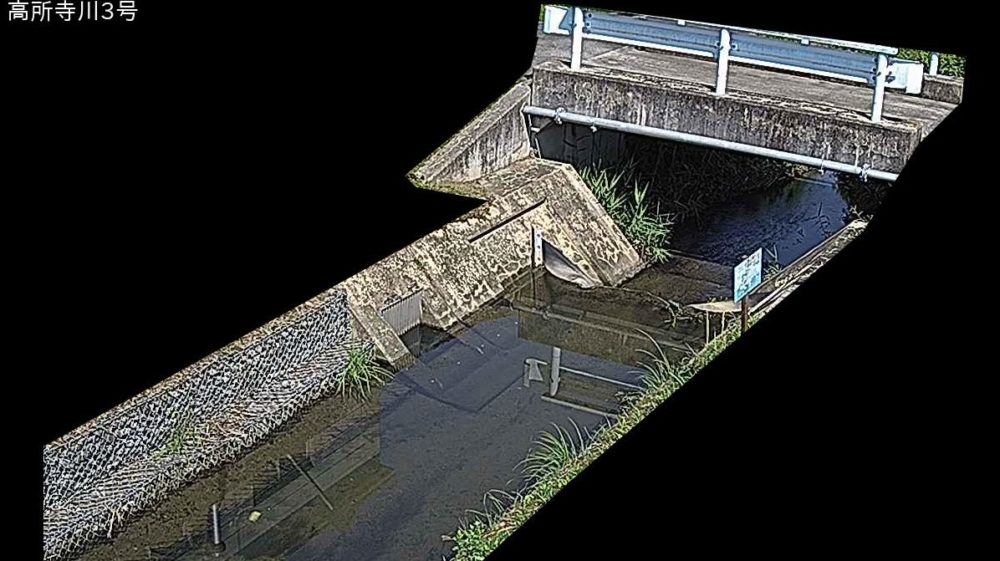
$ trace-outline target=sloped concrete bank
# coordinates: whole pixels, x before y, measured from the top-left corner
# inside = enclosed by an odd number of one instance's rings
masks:
[[[135,514],[159,502],[177,488],[242,453],[295,414],[332,390],[335,374],[342,370],[353,342],[345,294],[341,290],[331,289],[57,440],[43,449],[43,534],[45,559],[55,559],[73,554],[91,545],[100,536],[111,534]]]

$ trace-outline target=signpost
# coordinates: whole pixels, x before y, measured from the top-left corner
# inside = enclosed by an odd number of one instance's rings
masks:
[[[741,306],[741,334],[745,332],[747,328],[748,316],[748,304],[747,297],[752,290],[761,284],[762,249],[759,249],[752,254],[736,266],[734,270],[734,302],[740,302]]]

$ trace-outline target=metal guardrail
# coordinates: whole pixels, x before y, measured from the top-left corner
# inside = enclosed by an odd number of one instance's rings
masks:
[[[681,25],[692,24],[701,27],[720,29],[725,28],[731,31],[740,31],[798,42],[806,45],[811,44],[824,45],[859,51],[869,51],[875,53],[882,53],[895,56],[898,52],[898,48],[887,46],[814,36],[749,28],[705,22],[632,14],[621,12],[616,15],[623,15],[639,19],[657,21],[674,21]]]
[[[924,69],[920,62],[889,58],[888,53],[897,51],[889,47],[770,32],[659,18],[644,18],[555,6],[546,6],[543,30],[547,33],[572,35],[571,68],[578,71],[582,58],[582,40],[586,38],[621,44],[671,51],[712,58],[718,61],[716,95],[725,95],[730,62],[780,69],[867,84],[874,89],[871,116],[873,122],[881,122],[885,87],[905,89],[909,93],[919,93]],[[849,43],[855,50],[835,48]]]

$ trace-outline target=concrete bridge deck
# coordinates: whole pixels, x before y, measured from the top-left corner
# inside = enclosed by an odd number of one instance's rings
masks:
[[[873,123],[870,117],[873,89],[863,85],[731,63],[725,96],[715,95],[717,65],[714,60],[614,44],[592,39],[583,41],[582,64],[578,70],[569,69],[570,37],[539,33],[531,74],[531,105],[550,110],[562,109],[568,113],[733,142],[885,173],[899,173],[917,146],[954,108],[957,104],[891,91],[886,91],[881,122]],[[572,137],[572,127],[565,127],[566,132]]]
[[[738,63],[730,63],[727,89],[753,95],[791,99],[810,104],[819,104],[855,111],[862,115],[870,114],[873,89],[863,85],[749,66]],[[714,90],[717,64],[714,60],[682,55],[665,51],[653,51],[594,40],[584,40],[582,65],[622,71],[699,84]],[[886,90],[882,117],[889,121],[909,122],[920,126],[922,139],[955,108],[957,104]],[[532,68],[552,60],[569,62],[571,40],[569,36],[542,33],[540,26]]]

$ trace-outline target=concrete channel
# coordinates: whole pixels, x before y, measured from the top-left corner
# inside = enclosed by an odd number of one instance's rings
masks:
[[[523,115],[526,105],[557,106],[588,114],[706,134],[900,171],[920,140],[955,106],[947,101],[888,97],[885,124],[873,125],[856,116],[860,89],[831,98],[827,81],[792,76],[785,94],[759,86],[760,70],[733,72],[731,97],[719,100],[705,91],[703,62],[595,42],[584,49],[584,70],[566,68],[564,38],[541,37],[534,69],[408,174],[416,186],[481,200],[480,206],[336,285],[308,302],[49,445],[45,452],[45,559],[122,560],[263,559],[438,560],[451,554],[447,537],[470,509],[483,508],[483,493],[490,489],[515,489],[524,481],[518,465],[540,430],[589,431],[614,419],[625,395],[640,387],[639,350],[661,346],[673,360],[683,360],[736,319],[733,314],[701,312],[691,306],[731,299],[733,262],[756,246],[770,249],[774,267],[750,301],[754,311],[766,312],[864,230],[851,185],[827,171],[773,178],[706,204],[699,215],[674,225],[675,252],[665,263],[651,265],[597,199],[579,171],[588,163],[622,164],[630,139]],[[393,377],[365,403],[336,396],[334,380],[357,348],[372,349]],[[677,146],[656,144],[657,155]],[[936,97],[955,101],[952,90]]]

